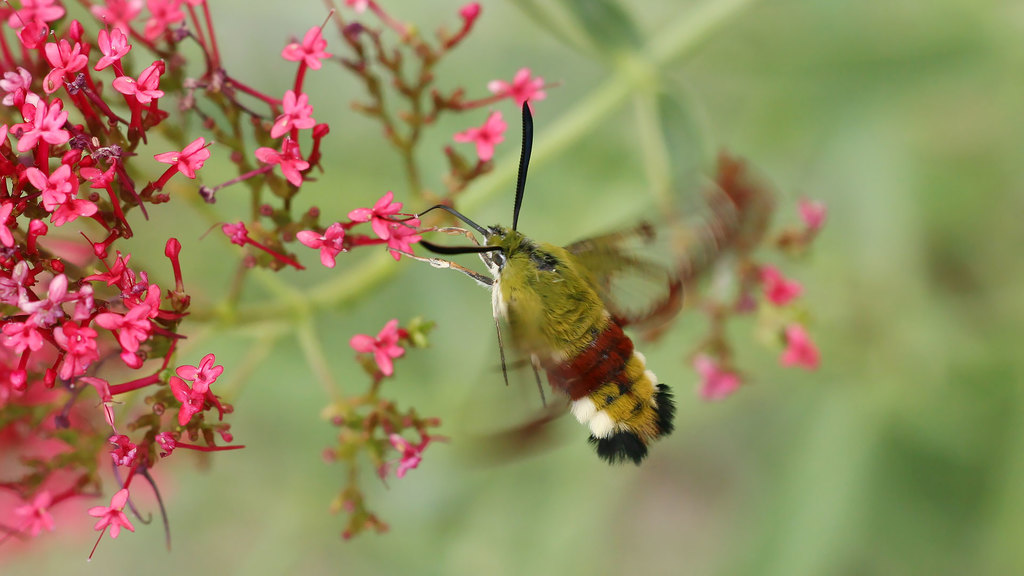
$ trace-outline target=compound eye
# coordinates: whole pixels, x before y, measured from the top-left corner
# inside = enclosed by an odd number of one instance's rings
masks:
[[[491,253],[491,259],[495,266],[500,269],[504,267],[506,263],[506,259],[505,254],[501,251],[496,251]]]

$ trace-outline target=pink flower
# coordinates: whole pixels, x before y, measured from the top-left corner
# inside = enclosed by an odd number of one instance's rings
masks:
[[[90,10],[97,19],[114,29],[120,30],[121,32],[126,34],[130,27],[131,22],[141,13],[143,0],[106,0],[105,5],[96,3],[91,6]]]
[[[433,438],[423,434],[421,443],[414,445],[401,436],[393,433],[389,435],[389,440],[395,449],[401,452],[400,462],[396,471],[396,476],[402,479],[408,470],[417,468],[422,459],[422,453]]]
[[[782,366],[799,366],[809,370],[814,370],[818,368],[820,363],[820,355],[816,346],[810,339],[805,329],[802,325],[794,323],[787,326],[785,331],[787,346],[780,359]]]
[[[260,147],[255,152],[255,156],[261,161],[268,164],[279,164],[283,174],[289,182],[295,186],[301,186],[303,179],[301,172],[309,167],[309,163],[301,158],[299,145],[288,137],[282,141],[282,152],[266,147]]]
[[[222,232],[229,237],[232,243],[243,247],[249,243],[248,231],[244,224],[241,221],[236,224],[225,223],[222,227]]]
[[[769,301],[778,306],[784,306],[802,294],[802,287],[798,282],[786,279],[774,266],[763,266],[760,271],[765,296]]]
[[[61,86],[64,78],[84,68],[88,63],[88,56],[82,53],[82,45],[77,42],[72,47],[67,40],[62,39],[58,42],[47,43],[44,48],[46,59],[53,68],[46,76],[43,82],[44,92],[50,94],[58,90]]]
[[[147,0],[147,7],[149,8],[151,15],[150,19],[146,22],[144,33],[145,38],[151,41],[157,39],[172,24],[184,20],[185,17],[180,8],[183,0]]]
[[[70,134],[63,129],[69,113],[62,110],[63,104],[59,98],[55,98],[49,106],[41,101],[36,105],[26,103],[21,109],[25,122],[14,125],[11,129],[16,136],[20,133],[17,149],[20,152],[26,152],[36,147],[40,139],[51,145],[62,145],[70,140]]]
[[[372,353],[377,364],[384,376],[389,376],[393,374],[393,366],[392,359],[400,357],[404,354],[405,350],[397,344],[399,339],[398,320],[393,318],[383,328],[375,338],[362,334],[357,334],[350,339],[350,346],[356,351],[362,353]]]
[[[59,347],[66,352],[59,373],[60,378],[67,380],[84,374],[89,365],[99,357],[96,342],[97,332],[89,327],[81,327],[73,321],[67,321],[61,326],[56,327],[53,331],[53,337]]]
[[[161,61],[157,61],[141,72],[137,81],[128,75],[116,77],[111,84],[114,89],[127,96],[134,96],[140,104],[147,104],[164,96],[164,92],[158,89],[160,77],[165,69],[165,64]]]
[[[337,254],[348,251],[343,242],[345,234],[344,229],[340,223],[333,223],[325,231],[323,235],[319,235],[315,231],[307,230],[300,231],[295,235],[299,241],[306,246],[315,249],[319,249],[321,262],[325,267],[332,268],[336,265],[336,258]]]
[[[176,375],[185,380],[194,381],[194,388],[206,390],[212,385],[223,372],[223,366],[214,366],[215,359],[215,355],[211,353],[204,356],[200,362],[199,366],[183,365],[176,369]]]
[[[463,6],[459,11],[459,15],[464,21],[464,27],[468,29],[478,17],[481,11],[481,5],[477,2],[471,2]]]
[[[130,441],[128,436],[121,434],[110,436],[109,441],[115,448],[110,451],[115,466],[131,466],[135,460],[138,448],[137,445]]]
[[[182,405],[178,414],[178,421],[180,426],[186,426],[194,415],[202,411],[204,405],[208,387],[204,387],[198,383],[191,388],[184,380],[176,376],[171,376],[169,380],[169,386],[174,396]]]
[[[43,342],[42,336],[35,323],[30,321],[23,322],[9,322],[3,326],[2,331],[4,337],[3,344],[8,347],[13,349],[16,354],[22,354],[26,349],[36,351],[42,348]]]
[[[25,69],[21,67],[17,67],[16,71],[10,71],[4,72],[2,81],[0,79],[0,87],[5,94],[1,103],[6,106],[19,106],[25,102],[25,97],[30,92],[32,80],[31,74]]]
[[[391,251],[392,257],[397,261],[401,259],[401,252],[411,253],[412,249],[411,244],[418,242],[423,238],[417,232],[416,228],[420,225],[419,219],[414,218],[405,222],[393,222],[389,224],[389,234],[387,240],[387,244]]]
[[[479,128],[471,128],[454,136],[455,142],[475,142],[478,156],[481,162],[488,162],[493,156],[495,145],[503,141],[503,135],[508,125],[503,120],[500,111],[494,111],[488,117],[484,124]]]
[[[30,314],[29,320],[41,327],[49,327],[65,316],[61,306],[63,302],[73,300],[74,296],[69,297],[67,292],[68,280],[64,274],[59,274],[52,279],[47,289],[47,297],[39,300],[30,301],[23,292],[19,301],[19,306],[23,312]]]
[[[159,162],[170,164],[176,164],[179,172],[191,179],[196,178],[196,171],[202,167],[211,154],[206,147],[205,137],[199,137],[188,145],[180,152],[174,151],[158,154],[153,157]]]
[[[35,167],[30,167],[25,170],[25,175],[31,184],[40,190],[43,207],[49,212],[53,212],[60,206],[72,198],[77,192],[79,185],[78,179],[72,174],[70,166],[63,164],[48,177],[39,169]]]
[[[150,318],[151,306],[142,302],[130,310],[124,315],[113,313],[103,313],[96,315],[95,323],[104,328],[115,332],[119,343],[126,353],[135,353],[142,342],[148,339],[152,329]]]
[[[307,67],[313,70],[318,70],[322,67],[321,59],[331,58],[332,54],[323,50],[327,44],[326,40],[322,36],[322,30],[318,27],[313,27],[308,30],[301,43],[292,43],[287,45],[282,52],[282,56],[285,60],[292,61],[303,61]]]
[[[115,27],[108,34],[107,30],[100,30],[98,34],[98,43],[100,50],[103,55],[95,65],[94,70],[100,71],[113,64],[120,61],[130,50],[132,47],[128,42],[128,36],[119,28]]]
[[[9,220],[14,207],[14,202],[5,202],[0,204],[0,243],[9,248],[14,246],[14,239],[7,221]]]
[[[65,13],[64,8],[55,0],[23,0],[21,9],[13,13],[8,19],[8,25],[17,31],[27,24],[33,21],[44,22],[51,22],[60,19]]]
[[[166,457],[170,455],[177,446],[177,443],[174,437],[168,432],[162,432],[156,435],[156,441],[160,446],[162,450],[160,454],[161,457]]]
[[[303,93],[297,96],[293,90],[288,90],[284,95],[282,105],[284,111],[276,120],[271,129],[271,138],[278,138],[293,129],[303,129],[312,128],[316,122],[311,116],[313,108],[308,103],[308,95]]]
[[[798,200],[798,208],[802,219],[809,230],[815,231],[820,230],[824,223],[827,212],[827,207],[823,202],[817,201],[812,201],[805,199]]]
[[[531,78],[531,72],[529,68],[522,68],[516,74],[511,84],[501,80],[496,80],[489,83],[488,88],[491,92],[502,97],[511,97],[519,108],[526,102],[535,102],[543,99],[547,96],[543,90],[544,84],[542,77]]]
[[[694,360],[693,366],[701,377],[700,394],[705,400],[717,400],[725,398],[738,389],[742,382],[737,374],[722,369],[715,359],[705,354],[700,354]]]
[[[110,537],[116,539],[120,532],[122,526],[128,530],[134,532],[134,527],[122,511],[128,499],[129,491],[123,488],[117,492],[113,496],[109,507],[99,506],[88,509],[88,515],[101,518],[94,526],[94,530],[101,531],[105,531],[107,527],[110,527]]]
[[[352,7],[355,11],[360,13],[365,12],[369,4],[369,0],[345,0],[347,6]]]
[[[58,227],[73,221],[79,217],[90,217],[98,211],[97,205],[88,200],[75,198],[71,198],[57,209],[53,214],[51,218],[51,222]]]
[[[365,222],[369,221],[374,232],[382,239],[387,240],[390,234],[390,225],[395,223],[390,217],[400,213],[403,204],[400,202],[392,202],[393,198],[393,193],[389,191],[377,201],[372,208],[360,208],[349,212],[348,218],[355,222]]]
[[[55,525],[54,521],[48,510],[52,504],[52,496],[48,490],[42,490],[37,492],[31,502],[17,507],[13,511],[14,515],[23,518],[25,523],[20,530],[22,532],[27,532],[33,537],[37,536],[43,529],[50,531],[54,531]]]

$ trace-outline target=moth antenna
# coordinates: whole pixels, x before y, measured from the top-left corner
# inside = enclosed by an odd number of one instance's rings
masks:
[[[518,171],[512,226],[512,230],[516,230],[520,210],[525,189],[525,185],[530,158],[532,150],[533,138],[533,121],[528,101],[523,103],[522,110],[522,124],[523,130],[521,154]]]
[[[451,214],[460,220],[473,228],[486,238],[488,235],[488,231],[483,227],[477,224],[453,208],[443,204],[438,204],[423,211],[416,215],[417,219],[428,213],[436,209],[441,209]]]
[[[479,253],[495,251],[500,251],[503,249],[499,246],[458,246],[456,247],[439,245],[423,240],[418,243],[428,250],[437,254],[450,255],[455,255],[473,253]]]

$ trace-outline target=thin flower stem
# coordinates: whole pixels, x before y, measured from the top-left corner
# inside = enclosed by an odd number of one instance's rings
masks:
[[[331,402],[337,402],[344,398],[337,383],[331,376],[331,371],[313,321],[313,316],[308,314],[298,328],[297,333],[299,345],[316,380],[320,383]]]

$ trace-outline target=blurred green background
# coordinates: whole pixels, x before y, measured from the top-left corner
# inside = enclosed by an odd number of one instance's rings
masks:
[[[731,575],[1024,574],[1024,357],[1022,353],[1024,213],[1024,4],[1007,0],[851,2],[710,0],[629,5],[637,34],[620,36],[621,23],[596,15],[591,23],[603,42],[580,50],[581,32],[566,20],[530,18],[531,2],[486,2],[475,32],[438,70],[439,84],[484,96],[486,83],[527,66],[557,86],[535,107],[538,149],[519,228],[534,237],[564,244],[644,211],[650,187],[639,96],[658,86],[682,103],[680,164],[709,159],[723,146],[749,159],[781,195],[777,224],[796,223],[795,198],[806,196],[826,201],[830,217],[812,255],[785,268],[804,285],[824,363],[817,373],[781,369],[775,351],[757,344],[749,322],[733,326],[740,361],[754,383],[723,403],[703,403],[684,359],[705,328],[702,318],[689,314],[665,340],[643,349],[661,380],[674,386],[680,407],[676,434],[656,445],[644,466],[611,468],[593,456],[577,423],[562,418],[551,450],[498,465],[480,465],[471,439],[495,422],[521,422],[536,414],[533,384],[501,386],[488,295],[463,277],[364,251],[341,257],[335,270],[320,269],[312,252],[299,252],[310,271],[255,275],[244,300],[257,308],[324,289],[344,292],[361,282],[355,271],[387,265],[398,273],[369,293],[296,320],[289,314],[258,320],[244,314],[231,326],[194,323],[182,364],[212,350],[226,369],[221,390],[234,401],[233,432],[245,450],[217,455],[200,468],[187,453],[158,467],[175,541],[168,555],[157,523],[103,542],[88,569],[84,561],[94,537],[85,516],[62,518],[59,533],[6,560],[5,574],[487,574],[726,574]],[[318,416],[329,397],[310,370],[295,334],[320,342],[339,389],[354,394],[366,386],[346,342],[354,333],[375,333],[392,316],[407,321],[418,314],[438,322],[431,349],[410,351],[385,389],[400,402],[441,418],[452,442],[430,447],[420,467],[385,487],[366,475],[367,498],[392,531],[341,542],[342,518],[329,515],[326,507],[344,481],[343,469],[320,461],[335,431]],[[300,206],[318,205],[330,222],[394,189],[398,200],[410,200],[398,158],[380,139],[378,126],[348,109],[362,89],[334,64],[306,78],[317,120],[331,123],[323,178],[302,188]],[[287,38],[323,21],[321,2],[259,3],[225,0],[211,7],[229,72],[274,95],[290,87],[295,67],[277,57]],[[184,185],[129,248],[163,284],[170,277],[161,251],[167,235],[180,237],[195,309],[214,308],[226,292],[238,250],[218,234],[199,239],[212,220]],[[466,210],[481,223],[509,222],[518,139],[512,105],[499,104],[511,126],[495,172],[469,193]],[[454,132],[482,123],[487,110],[446,118],[432,130],[419,156],[427,185],[439,190],[444,163],[439,151]],[[390,13],[429,32],[442,24],[455,29],[460,2],[383,1]],[[640,63],[609,55],[632,42],[649,45],[663,68],[651,77]],[[215,208],[223,221],[245,216],[242,187],[223,191]],[[210,161],[200,178],[210,186],[230,177],[232,166]],[[341,53],[341,43],[329,32],[329,49]]]

